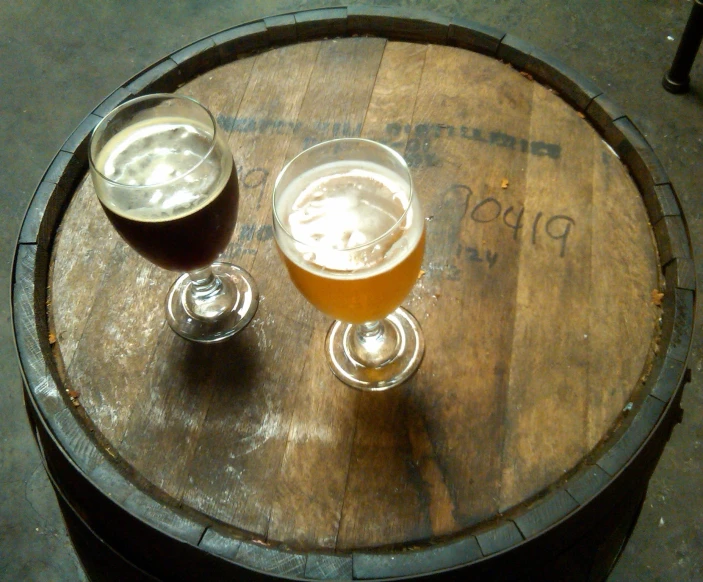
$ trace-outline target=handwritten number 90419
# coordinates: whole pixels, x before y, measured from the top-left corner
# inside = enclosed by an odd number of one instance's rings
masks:
[[[471,207],[469,202],[474,193],[468,186],[461,184],[454,184],[441,193],[440,199],[444,199],[450,192],[461,193],[466,205],[466,210],[472,221],[478,224],[486,224],[500,221],[507,228],[511,230],[513,240],[517,240],[519,233],[525,226],[525,207],[505,206],[496,197],[486,197]],[[547,216],[539,210],[530,221],[530,243],[536,245],[540,237],[545,235],[558,243],[558,255],[563,258],[566,254],[568,241],[576,222],[571,216],[560,214]],[[257,209],[261,207],[269,178],[269,171],[263,168],[242,169],[240,176],[241,183],[244,188],[256,192]],[[272,237],[270,225],[258,228],[254,225],[242,225],[240,240],[251,240],[255,236],[260,242]],[[487,250],[485,255],[474,248],[466,247],[468,258],[474,262],[485,262],[492,268],[497,259],[497,254]]]
[[[502,224],[512,231],[513,240],[517,240],[519,233],[526,223],[526,215],[524,206],[517,208],[512,205],[505,207],[497,198],[487,197],[481,200],[471,207],[468,199],[471,195],[471,189],[461,184],[454,184],[442,193],[441,198],[454,189],[469,193],[467,197],[467,211],[472,221],[479,224],[486,224],[501,220]],[[573,217],[563,214],[558,214],[547,216],[539,210],[528,223],[531,231],[530,240],[533,246],[538,243],[540,236],[544,235],[557,242],[558,255],[563,258],[566,254],[568,241],[576,222]]]

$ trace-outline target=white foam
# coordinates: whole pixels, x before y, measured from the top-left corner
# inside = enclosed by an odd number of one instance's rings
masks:
[[[110,182],[93,178],[97,193],[103,203],[117,214],[136,220],[153,222],[183,217],[196,211],[206,205],[222,190],[232,170],[232,159],[226,146],[220,142],[213,152],[208,155],[213,138],[207,128],[189,119],[173,117],[158,117],[141,121],[129,126],[111,138],[98,154],[95,163],[96,167]]]
[[[319,166],[309,170],[294,179],[277,198],[277,214],[294,240],[284,236],[278,236],[279,245],[289,258],[304,269],[330,276],[344,278],[366,277],[392,268],[404,259],[417,245],[423,229],[417,197],[411,197],[411,184],[394,172],[373,162],[341,161]],[[409,206],[408,212],[404,217],[405,209]]]

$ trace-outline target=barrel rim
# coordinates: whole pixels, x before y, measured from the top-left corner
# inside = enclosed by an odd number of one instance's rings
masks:
[[[78,472],[102,494],[112,496],[116,491],[103,490],[123,478],[123,469],[99,449],[71,408],[69,398],[60,393],[46,311],[48,275],[52,240],[68,202],[87,169],[87,146],[92,129],[112,108],[130,98],[154,92],[169,92],[208,70],[262,50],[321,38],[367,35],[396,40],[448,45],[484,54],[503,61],[553,89],[604,137],[631,173],[641,195],[654,232],[664,281],[661,346],[667,348],[657,355],[641,392],[643,397],[617,432],[607,439],[594,458],[580,464],[571,475],[501,519],[491,521],[485,530],[472,528],[418,550],[421,560],[410,560],[409,553],[393,548],[339,552],[294,552],[281,547],[283,553],[303,557],[302,564],[284,573],[284,577],[315,578],[335,559],[344,579],[378,577],[379,570],[395,577],[449,570],[489,560],[544,537],[587,509],[604,489],[611,487],[626,473],[640,452],[658,438],[668,438],[684,384],[691,378],[687,363],[691,345],[697,289],[689,231],[676,192],[659,160],[632,120],[591,81],[538,48],[507,33],[473,22],[416,10],[355,6],[307,10],[280,14],[231,27],[198,40],[166,56],[129,79],[86,116],[56,154],[35,191],[24,218],[13,261],[12,316],[15,347],[29,403],[46,422],[49,435]],[[283,574],[259,555],[263,546],[204,515],[194,521],[188,512],[137,488],[121,501],[122,508],[149,525],[157,514],[179,524],[169,535],[238,565],[275,576]]]

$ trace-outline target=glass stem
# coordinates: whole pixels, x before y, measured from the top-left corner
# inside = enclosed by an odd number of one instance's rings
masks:
[[[374,321],[361,324],[356,327],[356,338],[358,343],[365,343],[373,341],[378,341],[381,337],[383,335],[384,327],[381,321]]]
[[[214,274],[210,266],[194,271],[188,273],[192,284],[191,289],[193,299],[197,302],[211,299],[221,293],[223,289],[222,281]]]
[[[351,331],[347,348],[349,356],[360,364],[366,367],[379,367],[393,359],[398,354],[398,336],[394,326],[384,320],[379,320],[362,324],[355,326]]]

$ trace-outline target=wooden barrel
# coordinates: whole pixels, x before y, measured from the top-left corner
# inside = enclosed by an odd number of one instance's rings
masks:
[[[468,580],[603,580],[634,526],[650,476],[679,414],[693,323],[695,284],[688,232],[674,190],[651,149],[627,116],[591,83],[522,41],[480,25],[368,8],[338,8],[276,16],[225,31],[176,52],[123,86],[87,117],[57,155],[36,192],[23,226],[14,266],[13,317],[30,415],[75,546],[92,579],[384,579],[420,576]],[[270,198],[274,179],[286,161],[311,144],[334,137],[361,135],[388,144],[407,158],[426,218],[427,247],[422,273],[405,304],[421,322],[427,351],[418,373],[404,385],[384,393],[362,393],[340,384],[326,367],[322,347],[330,321],[305,302],[290,283],[272,241]],[[262,293],[258,313],[245,331],[223,345],[203,346],[182,341],[164,322],[163,300],[175,274],[154,267],[128,248],[111,228],[86,177],[88,134],[102,116],[129,96],[172,90],[197,98],[213,111],[233,150],[241,190],[240,219],[225,257],[251,271]]]

